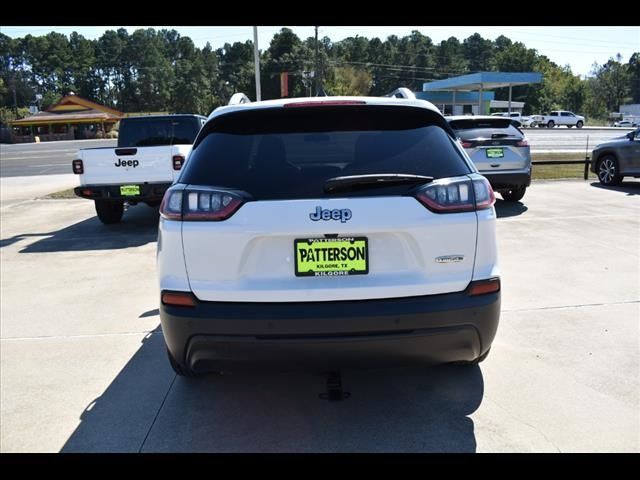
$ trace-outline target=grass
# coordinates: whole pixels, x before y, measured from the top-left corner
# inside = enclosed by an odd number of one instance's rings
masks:
[[[579,164],[561,165],[532,165],[532,180],[543,179],[584,179],[584,164]],[[578,152],[550,152],[540,153],[532,152],[532,162],[541,161],[569,161],[584,160],[584,153]],[[588,179],[597,179],[596,175],[589,171]]]
[[[584,165],[533,165],[532,170],[532,180],[553,179],[584,179]],[[597,179],[596,175],[589,170],[589,179]]]

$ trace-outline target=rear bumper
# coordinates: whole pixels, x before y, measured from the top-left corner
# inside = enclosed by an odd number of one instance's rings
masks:
[[[154,201],[161,201],[166,191],[173,183],[153,183],[135,184],[109,185],[85,185],[74,188],[74,192],[78,197],[89,199],[141,202]],[[132,195],[123,196],[120,192],[120,187],[124,185],[138,185],[140,188],[140,195]]]
[[[464,292],[449,294],[387,299],[327,302],[277,303],[198,302],[196,307],[159,306],[164,337],[170,352],[177,361],[196,371],[228,371],[266,369],[324,371],[345,368],[382,367],[475,360],[489,349],[496,333],[500,311],[500,292],[471,297]]]
[[[491,185],[494,190],[518,188],[524,188],[530,186],[531,182],[531,169],[527,169],[523,171],[499,173],[497,172],[479,172],[488,179]]]

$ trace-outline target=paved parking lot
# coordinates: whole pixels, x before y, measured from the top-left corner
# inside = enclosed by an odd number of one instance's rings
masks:
[[[629,181],[612,190],[582,181],[536,182],[516,207],[498,201],[498,235],[503,283],[502,320],[490,357],[478,367],[456,366],[343,373],[343,383],[352,398],[335,404],[318,399],[325,379],[309,374],[278,374],[211,376],[196,380],[175,377],[166,360],[157,307],[158,299],[155,271],[156,213],[145,205],[131,208],[120,225],[104,226],[96,219],[91,201],[82,200],[32,200],[37,196],[74,185],[73,175],[49,176],[46,185],[17,178],[3,179],[0,215],[1,306],[0,343],[0,448],[1,452],[114,451],[316,452],[535,451],[640,451],[640,182]]]

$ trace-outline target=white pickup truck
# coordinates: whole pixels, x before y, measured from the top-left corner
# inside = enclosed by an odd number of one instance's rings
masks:
[[[97,216],[105,224],[117,223],[122,219],[125,203],[132,205],[142,202],[152,206],[159,205],[166,190],[176,179],[191,150],[193,141],[207,117],[196,115],[167,115],[161,116],[130,117],[121,120],[117,148],[95,148],[79,150],[77,158],[72,162],[73,172],[79,175],[80,185],[73,190],[78,197],[94,200]]]
[[[569,111],[552,111],[548,114],[542,115],[533,115],[532,118],[539,127],[553,128],[556,126],[566,126],[570,128],[574,126],[577,128],[582,128],[585,123],[585,119],[583,116],[577,115]]]

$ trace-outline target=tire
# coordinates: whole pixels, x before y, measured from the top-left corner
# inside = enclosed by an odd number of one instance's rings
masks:
[[[178,376],[194,378],[199,376],[198,374],[187,367],[182,365],[176,361],[167,348],[167,355],[171,366],[173,370]]]
[[[576,124],[576,128],[581,129],[583,127],[583,123],[582,121],[578,121]]]
[[[553,120],[550,120],[547,124],[547,128],[554,128],[555,124]]]
[[[504,200],[510,202],[516,202],[522,199],[526,191],[526,187],[522,187],[520,188],[514,189],[506,191],[502,191],[501,194]]]
[[[622,182],[623,176],[619,172],[619,167],[617,159],[612,155],[606,155],[598,161],[596,170],[600,183],[605,186],[613,186],[618,185]]]
[[[567,125],[567,129],[568,127],[569,129],[573,127],[572,125]]]
[[[120,222],[122,218],[124,210],[123,202],[103,200],[95,200],[95,208],[98,217],[103,224],[115,224]]]

